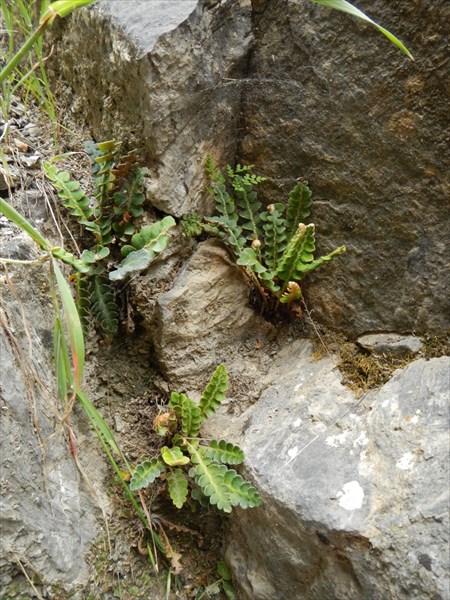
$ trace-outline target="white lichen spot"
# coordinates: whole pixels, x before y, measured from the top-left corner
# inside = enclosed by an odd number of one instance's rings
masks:
[[[412,452],[407,452],[396,462],[396,466],[398,469],[405,470],[409,470],[413,469],[414,465],[414,456]]]
[[[317,423],[313,425],[313,430],[318,433],[322,433],[326,431],[327,430],[327,426],[323,423]]]
[[[299,427],[302,422],[302,420],[303,419],[299,418],[297,419],[293,422],[293,426],[297,428],[298,427]]]
[[[341,446],[345,443],[349,433],[348,431],[344,431],[343,433],[336,435],[332,436],[328,436],[325,440],[325,443],[330,446],[337,447]]]
[[[418,423],[419,419],[419,415],[415,414],[417,415],[414,415],[411,419],[411,423],[416,424]]]
[[[290,448],[287,452],[288,456],[292,459],[293,459],[299,454],[299,450],[297,446],[296,446],[292,448]]]
[[[353,447],[362,446],[360,447],[366,446],[369,442],[369,440],[364,431],[362,431],[359,436],[355,439],[353,443]]]
[[[358,481],[352,481],[344,484],[341,491],[337,493],[336,497],[340,506],[346,510],[353,511],[361,508],[363,503],[364,496],[364,492]]]

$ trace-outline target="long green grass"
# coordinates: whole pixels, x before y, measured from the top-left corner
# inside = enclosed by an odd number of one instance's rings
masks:
[[[43,39],[39,36],[28,53],[14,69],[2,80],[2,97],[0,101],[3,119],[7,120],[10,114],[11,102],[14,96],[20,91],[21,97],[26,106],[32,97],[50,119],[52,123],[56,128],[56,107],[55,100],[50,88],[45,67],[46,57],[44,52]],[[0,5],[3,17],[3,32],[7,41],[6,48],[2,49],[2,61],[7,65],[13,58],[19,49],[37,27],[41,16],[48,8],[51,0],[16,0],[12,2],[8,0],[0,0]]]

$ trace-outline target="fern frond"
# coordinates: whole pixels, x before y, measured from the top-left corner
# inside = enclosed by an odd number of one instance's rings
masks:
[[[225,475],[227,468],[208,457],[204,455],[192,445],[188,443],[188,447],[194,466],[189,470],[189,475],[194,478],[204,494],[209,498],[210,503],[219,509],[229,513],[232,509],[231,497],[227,487],[224,483]]]
[[[243,230],[248,232],[247,237],[248,240],[256,240],[261,238],[261,230],[260,226],[261,218],[259,211],[262,205],[262,203],[257,201],[257,194],[248,185],[240,184],[236,189],[236,209],[237,213],[240,218],[240,224]],[[233,181],[236,186],[236,176]]]
[[[284,304],[291,303],[301,298],[301,289],[297,282],[289,281],[284,291],[279,298],[279,301]]]
[[[138,166],[138,154],[137,150],[132,150],[125,155],[121,156],[118,162],[111,170],[114,177],[113,185],[111,191],[113,193],[119,191],[133,174]]]
[[[144,176],[148,173],[148,169],[144,168],[137,168],[129,178],[117,192],[113,194],[115,221],[113,224],[114,231],[122,241],[128,240],[134,233],[133,219],[137,218],[143,214],[144,210],[142,205],[145,201],[144,186]]]
[[[199,236],[202,232],[202,226],[201,221],[197,213],[189,213],[184,215],[183,215],[180,221],[184,235],[189,238]]]
[[[163,460],[165,464],[172,467],[177,466],[184,466],[190,462],[190,458],[184,455],[181,450],[178,446],[174,446],[171,448],[164,446],[161,450],[161,455]]]
[[[131,240],[132,245],[126,245],[122,247],[121,251],[125,258],[119,266],[108,274],[111,281],[121,280],[133,273],[139,272],[147,268],[156,257],[160,253],[166,248],[169,238],[168,231],[177,224],[172,216],[166,216],[160,221],[148,226],[144,226],[141,231],[133,236]]]
[[[311,272],[320,266],[332,260],[337,256],[345,252],[347,247],[343,246],[340,246],[330,253],[319,258],[311,262],[306,264],[299,262],[296,266],[295,275],[297,280],[301,280],[305,275]]]
[[[176,415],[181,416],[181,410],[183,399],[182,401],[182,396],[186,396],[184,394],[175,392],[172,392],[171,395],[168,405],[169,408],[173,409]]]
[[[243,249],[245,248],[246,240],[242,235],[242,229],[238,224],[236,220],[223,216],[206,217],[202,225],[204,231],[216,237],[222,241],[238,256]]]
[[[146,487],[151,483],[165,471],[166,467],[162,461],[158,458],[153,458],[153,459],[145,461],[137,465],[130,482],[130,488],[133,492]]]
[[[90,283],[88,278],[80,273],[73,274],[73,278],[75,291],[75,302],[84,333],[86,334],[89,325],[90,309],[91,304],[90,297]]]
[[[305,225],[300,224],[296,233],[287,245],[285,252],[277,268],[277,275],[283,282],[299,281],[308,273],[325,263],[330,261],[336,256],[346,251],[345,246],[341,246],[329,254],[314,261],[315,241],[315,228],[314,224]]]
[[[209,446],[204,448],[204,454],[216,461],[228,464],[240,464],[244,459],[244,453],[238,446],[224,440],[212,440]]]
[[[295,273],[299,263],[307,263],[313,261],[313,253],[315,249],[314,228],[313,224],[306,226],[301,223],[298,228],[295,234],[289,241],[282,257],[278,265],[276,272],[277,276],[284,282],[296,280]]]
[[[274,271],[282,255],[286,245],[286,241],[287,237],[285,219],[283,218],[284,206],[280,203],[267,206],[268,210],[260,215],[264,224],[262,226],[264,232],[263,259],[269,270]]]
[[[194,437],[198,436],[203,417],[201,410],[195,403],[195,402],[185,395],[180,393],[181,409],[181,432],[183,436],[190,437]]]
[[[100,235],[100,229],[94,220],[94,210],[90,207],[91,200],[80,187],[79,182],[71,179],[70,174],[64,171],[58,171],[56,166],[48,162],[44,162],[43,165],[46,175],[56,189],[58,195],[62,200],[63,206],[68,209],[70,215],[76,218],[77,222],[96,235]]]
[[[187,479],[183,473],[182,469],[173,469],[167,476],[168,491],[173,503],[177,508],[181,509],[185,502],[187,498],[188,494],[188,483]]]
[[[299,182],[290,193],[288,203],[286,218],[286,228],[288,233],[288,237],[291,238],[296,232],[300,223],[304,223],[310,214],[310,210],[312,203],[312,196],[309,187],[304,183]]]
[[[107,277],[101,275],[97,275],[91,278],[90,285],[90,295],[92,311],[97,321],[106,335],[116,335],[118,328],[118,312],[113,289]]]
[[[217,367],[209,383],[205,389],[199,403],[199,407],[202,417],[203,418],[208,417],[214,413],[220,406],[225,396],[225,393],[228,387],[228,378],[225,366],[222,364]]]
[[[250,483],[245,481],[242,476],[232,469],[227,469],[224,475],[224,484],[230,496],[230,501],[233,506],[239,506],[244,509],[256,507],[262,504],[262,500],[257,491]]]

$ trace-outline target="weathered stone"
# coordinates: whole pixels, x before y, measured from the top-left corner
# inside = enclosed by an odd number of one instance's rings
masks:
[[[413,63],[368,24],[308,2],[228,0],[195,4],[194,0],[162,1],[135,1],[101,0],[88,10],[79,10],[62,24],[62,41],[55,56],[57,80],[70,83],[61,89],[63,99],[89,123],[96,138],[116,136],[130,146],[138,146],[153,177],[147,193],[156,207],[175,215],[212,208],[204,193],[203,163],[209,152],[221,166],[233,159],[254,163],[268,179],[265,186],[267,202],[284,198],[297,177],[308,178],[316,200],[312,219],[317,225],[319,253],[346,243],[347,254],[308,277],[305,290],[316,319],[348,334],[359,335],[366,331],[386,330],[436,334],[449,327],[448,277],[445,273],[448,226],[446,199],[449,187],[444,165],[447,112],[445,84],[446,30],[450,9],[443,1],[415,4],[405,0],[395,3],[376,0],[361,8],[397,33],[413,51],[417,61]]]
[[[97,530],[95,508],[92,496],[83,487],[83,482],[72,456],[65,431],[56,415],[61,411],[56,398],[52,356],[52,339],[53,317],[48,283],[43,275],[43,267],[8,266],[8,277],[2,274],[2,301],[0,343],[0,368],[1,372],[0,415],[1,500],[0,507],[0,594],[7,596],[8,586],[17,574],[22,578],[21,563],[31,576],[35,573],[42,582],[74,586],[86,582],[89,576],[84,556]],[[36,255],[33,245],[24,234],[17,234],[15,226],[2,228],[1,256],[13,255],[21,259],[35,259]],[[75,415],[71,424],[77,432]]]
[[[399,36],[416,56],[413,64],[377,31],[360,21],[309,2],[266,1],[265,10],[255,17],[254,30],[256,39],[249,66],[249,77],[241,82],[243,94],[242,110],[245,124],[239,158],[256,165],[269,180],[265,190],[271,201],[284,199],[298,177],[308,179],[315,199],[311,221],[317,224],[318,250],[323,253],[345,243],[348,253],[308,277],[304,286],[310,306],[314,308],[315,319],[353,335],[375,330],[410,331],[436,334],[449,327],[449,272],[445,267],[449,232],[448,208],[449,180],[445,162],[448,109],[446,99],[447,23],[450,18],[450,6],[442,0],[421,2],[376,0],[357,3],[359,7]]]
[[[349,390],[342,386],[332,358],[311,362],[311,350],[307,341],[300,341],[281,353],[265,380],[267,387],[256,405],[241,418],[242,442],[246,455],[246,467],[263,495],[264,505],[257,509],[233,513],[227,556],[243,599],[259,600],[340,598],[352,600],[393,598],[444,599],[448,594],[449,554],[448,538],[449,478],[448,400],[450,357],[416,361],[397,374],[379,391],[371,392],[361,403],[355,400]],[[223,427],[222,436],[240,438],[235,424],[234,430]]]
[[[421,340],[415,336],[390,333],[381,333],[379,334],[370,334],[359,337],[356,341],[360,346],[374,354],[397,355],[416,355],[422,350],[423,344]]]
[[[204,163],[208,153],[220,162],[234,159],[238,136],[240,91],[231,80],[241,77],[246,65],[249,45],[252,39],[250,0],[229,0],[207,7],[193,0],[134,1],[101,0],[88,9],[77,11],[61,25],[63,38],[55,57],[56,82],[67,81],[71,87],[61,86],[61,93],[76,114],[88,123],[96,139],[115,137],[129,147],[137,147],[141,152],[145,165],[150,168],[152,179],[148,194],[155,207],[178,217],[193,209],[205,212],[208,201],[205,192]]]
[[[154,321],[149,328],[153,333],[156,358],[163,372],[169,380],[172,386],[203,383],[204,373],[212,373],[216,367],[234,344],[252,331],[264,330],[264,323],[248,305],[249,288],[240,270],[230,260],[228,254],[219,242],[209,241],[201,244],[177,277],[171,290],[157,298]]]

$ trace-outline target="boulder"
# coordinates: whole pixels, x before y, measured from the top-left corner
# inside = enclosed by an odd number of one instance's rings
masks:
[[[449,580],[449,479],[448,398],[450,358],[444,357],[427,361],[421,359],[411,363],[382,387],[357,401],[342,384],[332,356],[312,362],[309,342],[299,341],[280,353],[264,381],[265,388],[258,403],[240,417],[240,427],[227,425],[226,418],[217,424],[222,436],[242,442],[246,457],[246,469],[262,494],[264,503],[259,509],[233,512],[226,555],[242,598],[250,600],[308,600],[330,598],[354,600],[396,598],[447,599]]]
[[[62,414],[56,395],[52,354],[52,338],[53,318],[48,281],[43,276],[43,266],[36,267],[8,265],[8,274],[1,272],[2,302],[0,337],[0,360],[2,385],[0,395],[1,421],[0,425],[1,489],[0,518],[0,596],[9,597],[10,586],[17,591],[17,583],[23,580],[22,567],[32,579],[36,574],[35,584],[40,590],[40,583],[73,587],[87,582],[89,574],[84,556],[97,532],[96,517],[96,504],[72,457],[69,442],[57,416]],[[14,227],[2,222],[0,232],[2,257],[9,256],[19,260],[32,260],[37,258],[32,243]],[[99,462],[98,457],[90,454],[87,461],[92,465]],[[72,427],[78,432],[75,415],[72,419]]]
[[[377,334],[370,334],[362,336],[357,339],[357,344],[361,347],[376,355],[412,356],[417,354],[423,349],[423,344],[421,340],[414,336],[389,333],[381,333]]]
[[[294,2],[278,0],[262,2],[254,21],[255,40],[248,67],[249,75],[242,83],[243,132],[238,159],[258,166],[258,171],[268,177],[265,196],[273,202],[284,200],[298,177],[309,181],[315,201],[310,220],[316,224],[319,253],[325,253],[344,243],[348,253],[310,275],[303,286],[316,320],[352,336],[379,330],[440,334],[450,326],[448,254],[446,250],[449,233],[448,209],[449,179],[445,162],[448,109],[446,97],[447,24],[450,17],[450,7],[445,1],[412,3],[408,0],[357,2],[357,6],[394,33],[409,47],[417,62],[412,62],[375,29],[359,20],[308,1]]]
[[[205,374],[212,374],[215,369],[236,346],[239,341],[250,335],[264,335],[267,326],[248,305],[249,287],[240,269],[230,261],[228,253],[220,243],[212,240],[200,244],[195,252],[178,275],[171,290],[159,296],[156,300],[154,319],[149,328],[153,333],[153,342],[156,359],[163,373],[174,390],[179,386],[203,386]]]
[[[154,206],[177,217],[193,209],[203,213],[213,205],[205,193],[204,163],[208,153],[221,163],[234,159],[238,140],[240,88],[234,83],[245,71],[252,34],[250,0],[200,3],[195,0],[136,0],[132,3],[118,0],[100,0],[91,7],[78,11],[61,23],[55,39],[59,41],[53,68],[54,82],[61,98],[76,116],[87,122],[96,141],[113,137],[124,142],[125,147],[139,149],[143,162],[150,170],[152,180],[147,194]]]

